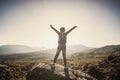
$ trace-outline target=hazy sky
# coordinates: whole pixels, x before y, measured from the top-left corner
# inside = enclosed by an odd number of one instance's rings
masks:
[[[65,27],[66,31],[75,25],[78,26],[76,29],[71,32],[68,36],[67,45],[78,44],[82,44],[87,46],[96,47],[97,47],[114,44],[120,44],[120,36],[119,38],[120,32],[120,3],[116,0],[98,0],[48,0],[38,0],[34,1],[15,0],[17,1],[12,0],[12,2],[4,2],[0,1],[0,43],[1,45],[12,44],[19,44],[31,46],[48,47],[53,47],[57,46],[57,41],[58,37],[55,32],[51,29],[49,25],[52,24],[58,31],[60,27]]]

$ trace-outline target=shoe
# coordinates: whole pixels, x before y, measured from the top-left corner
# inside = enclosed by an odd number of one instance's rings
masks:
[[[64,72],[66,77],[69,78],[69,72],[68,67],[64,67]]]
[[[54,63],[50,65],[52,66],[50,67],[55,67],[55,63]]]
[[[55,64],[53,64],[55,63],[51,64],[51,72],[54,73],[55,69]]]

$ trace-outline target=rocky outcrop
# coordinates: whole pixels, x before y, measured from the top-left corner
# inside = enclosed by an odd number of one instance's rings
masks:
[[[31,70],[32,71],[29,71],[26,77],[27,80],[96,80],[96,79],[87,74],[84,73],[79,70],[73,70],[69,68],[64,68],[63,66],[56,64],[54,65],[56,66],[50,65],[52,64],[39,63],[38,65],[34,65]]]
[[[27,77],[25,77],[27,73],[27,69],[29,69],[29,68],[15,63],[3,63],[1,64],[0,62],[0,80],[27,80],[25,78]]]
[[[90,75],[93,76],[99,80],[120,80],[120,53],[113,53],[115,54],[111,54],[105,57],[102,61],[95,65],[88,64],[88,65],[83,66],[83,68],[84,72],[85,72]]]

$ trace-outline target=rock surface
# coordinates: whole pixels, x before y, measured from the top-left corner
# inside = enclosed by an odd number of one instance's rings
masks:
[[[33,66],[31,70],[32,71],[29,71],[26,77],[26,80],[98,80],[89,75],[84,73],[79,70],[73,70],[69,68],[64,68],[63,66],[56,64],[54,65],[56,66],[54,66],[50,64],[40,63],[38,64]]]
[[[0,68],[7,68],[9,66],[1,64],[0,63]]]

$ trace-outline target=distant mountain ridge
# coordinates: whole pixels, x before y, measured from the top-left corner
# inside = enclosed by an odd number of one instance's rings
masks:
[[[0,46],[0,54],[11,54],[22,53],[35,52],[37,51],[38,53],[38,51],[46,53],[55,53],[56,52],[56,48],[49,49],[41,48],[36,48],[30,47],[23,45],[4,45]],[[78,52],[90,49],[92,48],[81,45],[69,45],[71,46],[67,46],[67,53],[71,54],[72,53]]]
[[[83,51],[91,49],[94,49],[92,47],[88,47],[83,45],[69,45],[71,46],[67,46],[67,53],[71,54],[70,55],[74,53]]]
[[[4,59],[8,59],[6,60],[12,59],[10,60],[19,59],[51,59],[52,58],[53,59],[56,53],[57,48],[56,50],[56,48],[51,49],[47,49],[36,51],[31,51],[34,50],[34,49],[30,47],[23,46],[17,45],[19,46],[15,45],[14,46],[12,45],[13,46],[9,45],[5,45],[7,46],[1,46],[0,49],[0,56],[1,60]],[[68,56],[77,52],[78,52],[82,51],[87,50],[92,48],[81,45],[69,45],[71,46],[67,46],[67,54],[66,52],[67,56]],[[60,55],[59,59],[61,57]]]
[[[0,48],[0,55],[3,54],[10,54],[23,53],[31,52],[41,50],[45,50],[41,48],[38,48],[40,49],[30,47],[23,45],[1,45]]]
[[[67,54],[71,54],[82,51],[92,49],[91,47],[87,47],[83,45],[70,45],[66,46],[66,52]],[[56,53],[57,48],[53,48],[51,49],[44,50],[41,52],[46,53],[53,53],[51,54]]]
[[[87,57],[95,57],[99,56],[97,57],[101,56],[105,56],[109,54],[113,54],[118,53],[120,54],[120,45],[109,45],[102,47],[98,48],[94,48],[89,50],[87,50],[73,54],[72,56],[77,57],[84,57],[82,56]]]
[[[17,46],[17,48],[21,47],[19,48],[21,48],[20,50],[24,50],[26,51],[28,48],[28,51],[32,50],[31,49],[33,50],[33,48],[28,47],[24,46],[20,46],[15,45],[15,46],[12,46],[12,49],[15,47],[15,52],[16,50],[17,52],[18,53],[13,53],[8,50],[11,49],[11,44],[10,46],[6,45],[8,46],[3,46],[2,47],[1,49],[1,45],[0,48],[0,60],[14,60],[18,59],[23,60],[29,60],[33,59],[31,60],[38,59],[53,59],[56,53],[56,48],[52,49],[47,49],[36,51],[27,52],[21,51],[17,50],[19,51],[17,51],[16,47]],[[105,56],[109,54],[120,53],[120,45],[110,45],[98,48],[94,48],[88,47],[81,45],[70,45],[72,46],[67,46],[67,57],[73,56],[71,57],[73,58],[88,57],[100,57]],[[2,52],[2,48],[3,48],[4,52],[6,49],[8,53]],[[62,56],[59,56],[59,58],[62,58]],[[22,53],[23,52],[25,53]]]

